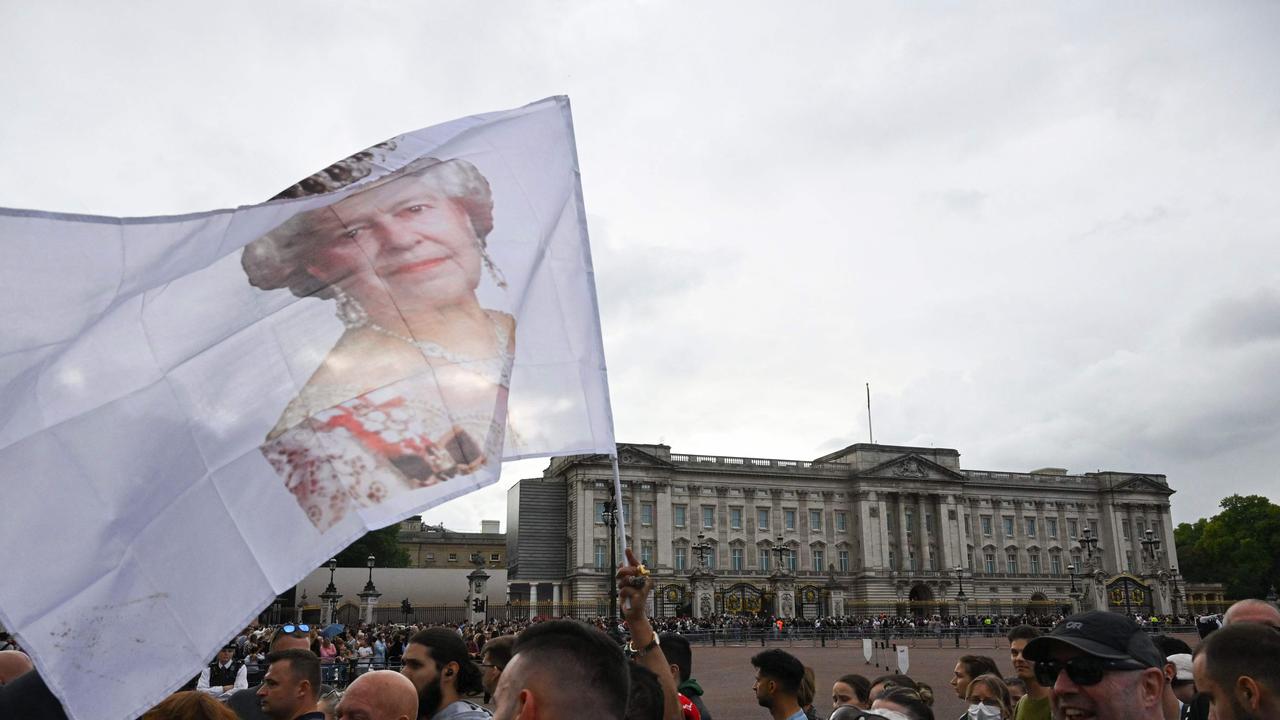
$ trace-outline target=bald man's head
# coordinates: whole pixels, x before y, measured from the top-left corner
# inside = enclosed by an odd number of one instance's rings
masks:
[[[337,720],[417,720],[418,691],[410,680],[398,672],[387,670],[380,670],[366,673],[357,678],[346,690],[337,708]]]
[[[1262,600],[1256,599],[1245,599],[1234,603],[1228,610],[1224,616],[1224,624],[1228,625],[1243,622],[1253,622],[1271,626],[1280,630],[1280,609]]]
[[[33,669],[32,663],[26,654],[19,651],[7,650],[0,652],[0,685],[6,684]]]

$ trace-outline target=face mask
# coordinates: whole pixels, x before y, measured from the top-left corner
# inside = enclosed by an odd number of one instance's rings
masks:
[[[999,707],[991,705],[979,704],[971,704],[968,709],[967,716],[972,720],[1000,720],[1001,716],[1001,711]]]

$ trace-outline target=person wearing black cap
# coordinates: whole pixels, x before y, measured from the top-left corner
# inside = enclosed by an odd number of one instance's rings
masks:
[[[1165,660],[1150,638],[1132,619],[1120,614],[1103,611],[1091,611],[1068,616],[1048,634],[1030,641],[1024,651],[1025,657],[1033,661],[1038,682],[1051,689],[1051,701],[1054,717],[1058,720],[1162,720],[1161,704],[1165,683],[1163,668]]]
[[[248,688],[246,667],[243,663],[234,659],[235,645],[229,643],[220,650],[215,660],[201,671],[196,687],[197,691],[209,694],[220,700],[224,700],[236,691]]]

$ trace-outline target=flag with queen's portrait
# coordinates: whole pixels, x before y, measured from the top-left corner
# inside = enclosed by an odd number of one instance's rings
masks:
[[[175,217],[112,218],[0,209],[0,508],[0,546],[23,549],[0,558],[0,621],[31,652],[40,674],[75,719],[135,717],[192,676],[222,644],[282,592],[359,536],[496,481],[504,459],[614,450],[604,359],[568,99],[552,98],[514,110],[470,117],[387,140],[308,177],[262,205]]]

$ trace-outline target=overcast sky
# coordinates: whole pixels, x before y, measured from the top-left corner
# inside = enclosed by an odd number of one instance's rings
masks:
[[[0,206],[112,215],[172,214],[256,203],[333,160],[397,134],[465,115],[515,107],[553,94],[572,97],[619,441],[668,443],[675,452],[808,459],[868,437],[863,384],[870,381],[877,442],[956,448],[966,469],[1025,471],[1044,466],[1164,473],[1172,486],[1175,521],[1211,515],[1227,493],[1259,493],[1280,500],[1280,117],[1280,5],[1273,3],[1020,3],[348,2],[0,3]],[[457,529],[478,529],[480,518],[505,519],[505,488],[542,470],[545,460],[508,464],[501,483],[424,516]]]

